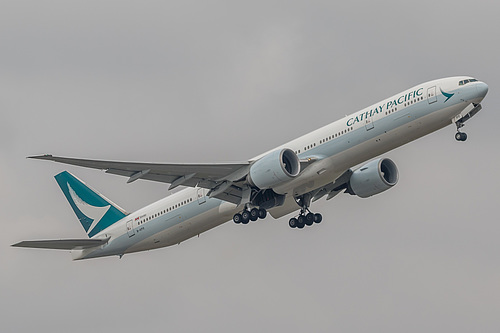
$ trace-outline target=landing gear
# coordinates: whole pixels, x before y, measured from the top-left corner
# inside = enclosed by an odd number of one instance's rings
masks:
[[[455,139],[458,141],[466,141],[467,139],[467,134],[462,132],[457,132],[455,135]]]
[[[246,209],[241,212],[234,215],[233,218],[233,222],[237,224],[248,224],[250,220],[251,221],[257,221],[260,217],[260,219],[264,219],[267,215],[267,211],[264,209],[253,208],[250,210]]]
[[[467,137],[467,134],[460,131],[461,128],[465,126],[464,121],[460,120],[456,121],[457,132],[455,135],[455,139],[458,141],[466,141]]]
[[[305,226],[310,226],[316,223],[322,223],[322,215],[318,213],[312,213],[309,209],[310,204],[312,199],[310,195],[306,194],[296,199],[297,203],[302,207],[298,217],[294,217],[289,220],[289,226],[292,228],[297,228],[301,229]]]
[[[322,215],[318,213],[315,214],[310,212],[306,214],[304,213],[306,212],[302,211],[298,217],[294,217],[289,220],[289,226],[292,228],[297,228],[301,229],[305,226],[311,226],[315,223],[321,223],[322,221]]]
[[[483,107],[479,104],[477,104],[473,103],[474,104],[467,106],[469,107],[473,107],[466,114],[462,116],[461,114],[459,115],[455,118],[453,120],[455,123],[457,128],[457,132],[455,135],[455,139],[458,141],[466,141],[467,137],[467,134],[461,132],[460,129],[465,126],[465,122],[467,121],[480,111]]]

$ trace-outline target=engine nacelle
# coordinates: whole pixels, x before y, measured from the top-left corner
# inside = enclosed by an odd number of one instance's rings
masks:
[[[300,173],[300,162],[298,157],[291,149],[283,149],[281,150],[277,150],[270,153],[261,158],[252,164],[248,176],[248,180],[250,184],[260,189],[267,189],[292,179]]]
[[[354,171],[350,178],[348,185],[348,192],[351,194],[356,195],[362,198],[366,198],[385,191],[398,183],[399,173],[396,164],[391,160],[387,158],[380,159],[374,160]]]

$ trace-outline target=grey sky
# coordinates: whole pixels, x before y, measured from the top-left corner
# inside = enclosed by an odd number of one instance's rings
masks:
[[[4,223],[0,237],[0,310],[4,332],[102,332],[111,331],[132,332],[142,328],[173,331],[260,331],[421,332],[425,331],[498,332],[500,328],[499,204],[498,149],[499,98],[496,92],[500,81],[498,62],[499,5],[491,1],[350,2],[312,1],[254,1],[243,4],[235,1],[15,1],[0,2],[0,151],[0,205]],[[228,223],[177,246],[118,258],[73,262],[67,252],[15,249],[8,246],[21,240],[86,237],[52,177],[66,168],[131,212],[168,194],[166,185],[141,181],[126,185],[126,179],[96,171],[24,159],[29,155],[45,153],[79,157],[168,162],[220,162],[245,160],[416,84],[436,78],[469,74],[489,84],[490,90],[477,117],[467,123],[468,142],[456,143],[452,126],[389,153],[400,169],[400,183],[388,192],[366,200],[345,195],[312,206],[324,215],[324,223],[301,231],[289,229],[286,218],[241,226]]]

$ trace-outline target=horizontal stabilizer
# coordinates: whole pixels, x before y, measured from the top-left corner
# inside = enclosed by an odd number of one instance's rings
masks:
[[[51,249],[66,250],[80,250],[94,247],[105,244],[109,241],[109,237],[105,239],[72,239],[50,240],[24,241],[11,245],[14,247],[39,248]]]

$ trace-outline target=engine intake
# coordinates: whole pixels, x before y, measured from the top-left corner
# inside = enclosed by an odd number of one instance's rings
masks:
[[[399,176],[398,170],[396,165],[391,159],[386,158],[371,161],[352,173],[348,185],[348,192],[351,194],[356,195],[362,198],[367,198],[376,194],[378,194],[388,189],[397,184]]]
[[[261,158],[252,164],[247,178],[250,184],[260,189],[268,189],[292,179],[300,173],[300,162],[298,157],[291,149],[284,149],[280,150],[277,150],[270,153]]]

